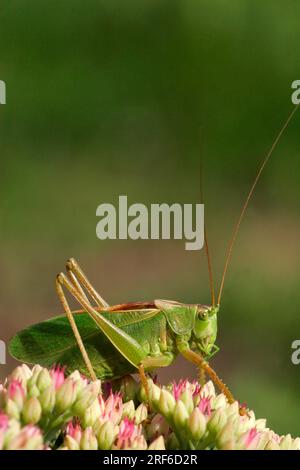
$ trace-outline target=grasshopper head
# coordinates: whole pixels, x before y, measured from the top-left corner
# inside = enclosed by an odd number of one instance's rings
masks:
[[[193,330],[193,335],[196,346],[205,357],[210,355],[216,339],[217,333],[217,314],[219,309],[218,305],[213,307],[199,304],[197,311],[196,318]]]

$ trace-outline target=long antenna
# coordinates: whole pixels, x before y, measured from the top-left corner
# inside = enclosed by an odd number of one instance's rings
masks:
[[[205,226],[204,229],[204,233],[205,251],[207,259],[208,269],[209,275],[209,279],[211,295],[212,307],[216,306],[215,305],[215,291],[214,287],[213,274],[212,265],[207,236],[207,231]]]
[[[242,221],[250,200],[257,184],[264,169],[277,145],[281,137],[288,126],[299,106],[298,103],[293,109],[281,129],[268,152],[261,165],[254,181],[251,187],[237,222],[234,228],[233,233],[231,240],[229,244],[228,252],[225,263],[219,291],[217,304],[220,305],[225,280],[232,254],[233,249],[239,230]]]
[[[204,226],[204,240],[205,250],[207,261],[209,277],[209,281],[211,294],[211,299],[212,305],[214,308],[215,304],[215,293],[214,282],[212,266],[211,258],[208,241],[206,226]],[[202,152],[200,155],[200,195],[201,203],[205,202],[204,201],[203,190],[203,176],[202,178],[203,171]]]

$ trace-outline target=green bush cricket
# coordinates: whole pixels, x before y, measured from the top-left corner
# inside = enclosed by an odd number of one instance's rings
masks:
[[[208,263],[212,301],[210,306],[199,304],[185,304],[173,301],[163,300],[129,303],[111,306],[99,295],[74,259],[67,261],[66,274],[60,273],[56,279],[56,290],[65,311],[66,316],[58,316],[26,328],[11,339],[9,349],[12,356],[21,361],[49,367],[56,363],[65,366],[68,372],[76,369],[94,379],[113,380],[138,371],[147,394],[147,381],[145,373],[172,364],[179,353],[210,377],[231,403],[235,401],[230,391],[207,362],[219,349],[215,344],[217,333],[217,318],[226,275],[231,258],[233,247],[244,215],[252,195],[263,170],[281,137],[297,109],[298,105],[292,111],[273,143],[258,172],[247,197],[233,232],[226,259],[218,296],[215,301],[214,285],[207,239],[205,232],[205,245]],[[65,296],[64,288],[81,304],[82,310],[72,312]],[[90,302],[89,297],[94,300],[95,306]]]

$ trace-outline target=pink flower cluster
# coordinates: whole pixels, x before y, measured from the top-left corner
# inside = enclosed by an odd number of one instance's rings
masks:
[[[280,436],[268,428],[264,419],[256,419],[253,411],[249,410],[241,417],[239,402],[229,404],[224,394],[216,394],[213,384],[209,382],[202,386],[196,381],[181,380],[163,388],[149,378],[148,383],[148,393],[131,377],[127,377],[115,384],[103,387],[106,392],[102,393],[99,381],[91,382],[77,371],[67,376],[64,368],[56,366],[49,370],[36,365],[31,369],[24,364],[16,368],[0,388],[0,450],[37,449],[46,449],[57,448],[58,442],[62,442],[59,450],[113,450],[136,449],[143,450],[186,449],[225,449],[254,450],[258,449],[271,450],[300,450],[300,438],[293,439],[290,435]]]

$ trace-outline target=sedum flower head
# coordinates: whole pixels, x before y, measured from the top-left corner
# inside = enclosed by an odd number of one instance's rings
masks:
[[[280,436],[268,428],[265,419],[256,419],[254,412],[249,410],[240,414],[241,405],[237,402],[229,404],[224,394],[217,394],[211,381],[202,386],[196,381],[181,380],[168,386],[160,386],[148,378],[148,393],[130,376],[111,384],[105,384],[102,388],[100,381],[92,382],[77,371],[67,376],[64,367],[56,366],[49,370],[36,365],[31,369],[24,364],[15,369],[0,387],[0,450],[50,449],[71,450],[120,450],[131,449],[144,450],[187,449],[290,450],[300,450],[300,438],[293,439],[291,435]]]

